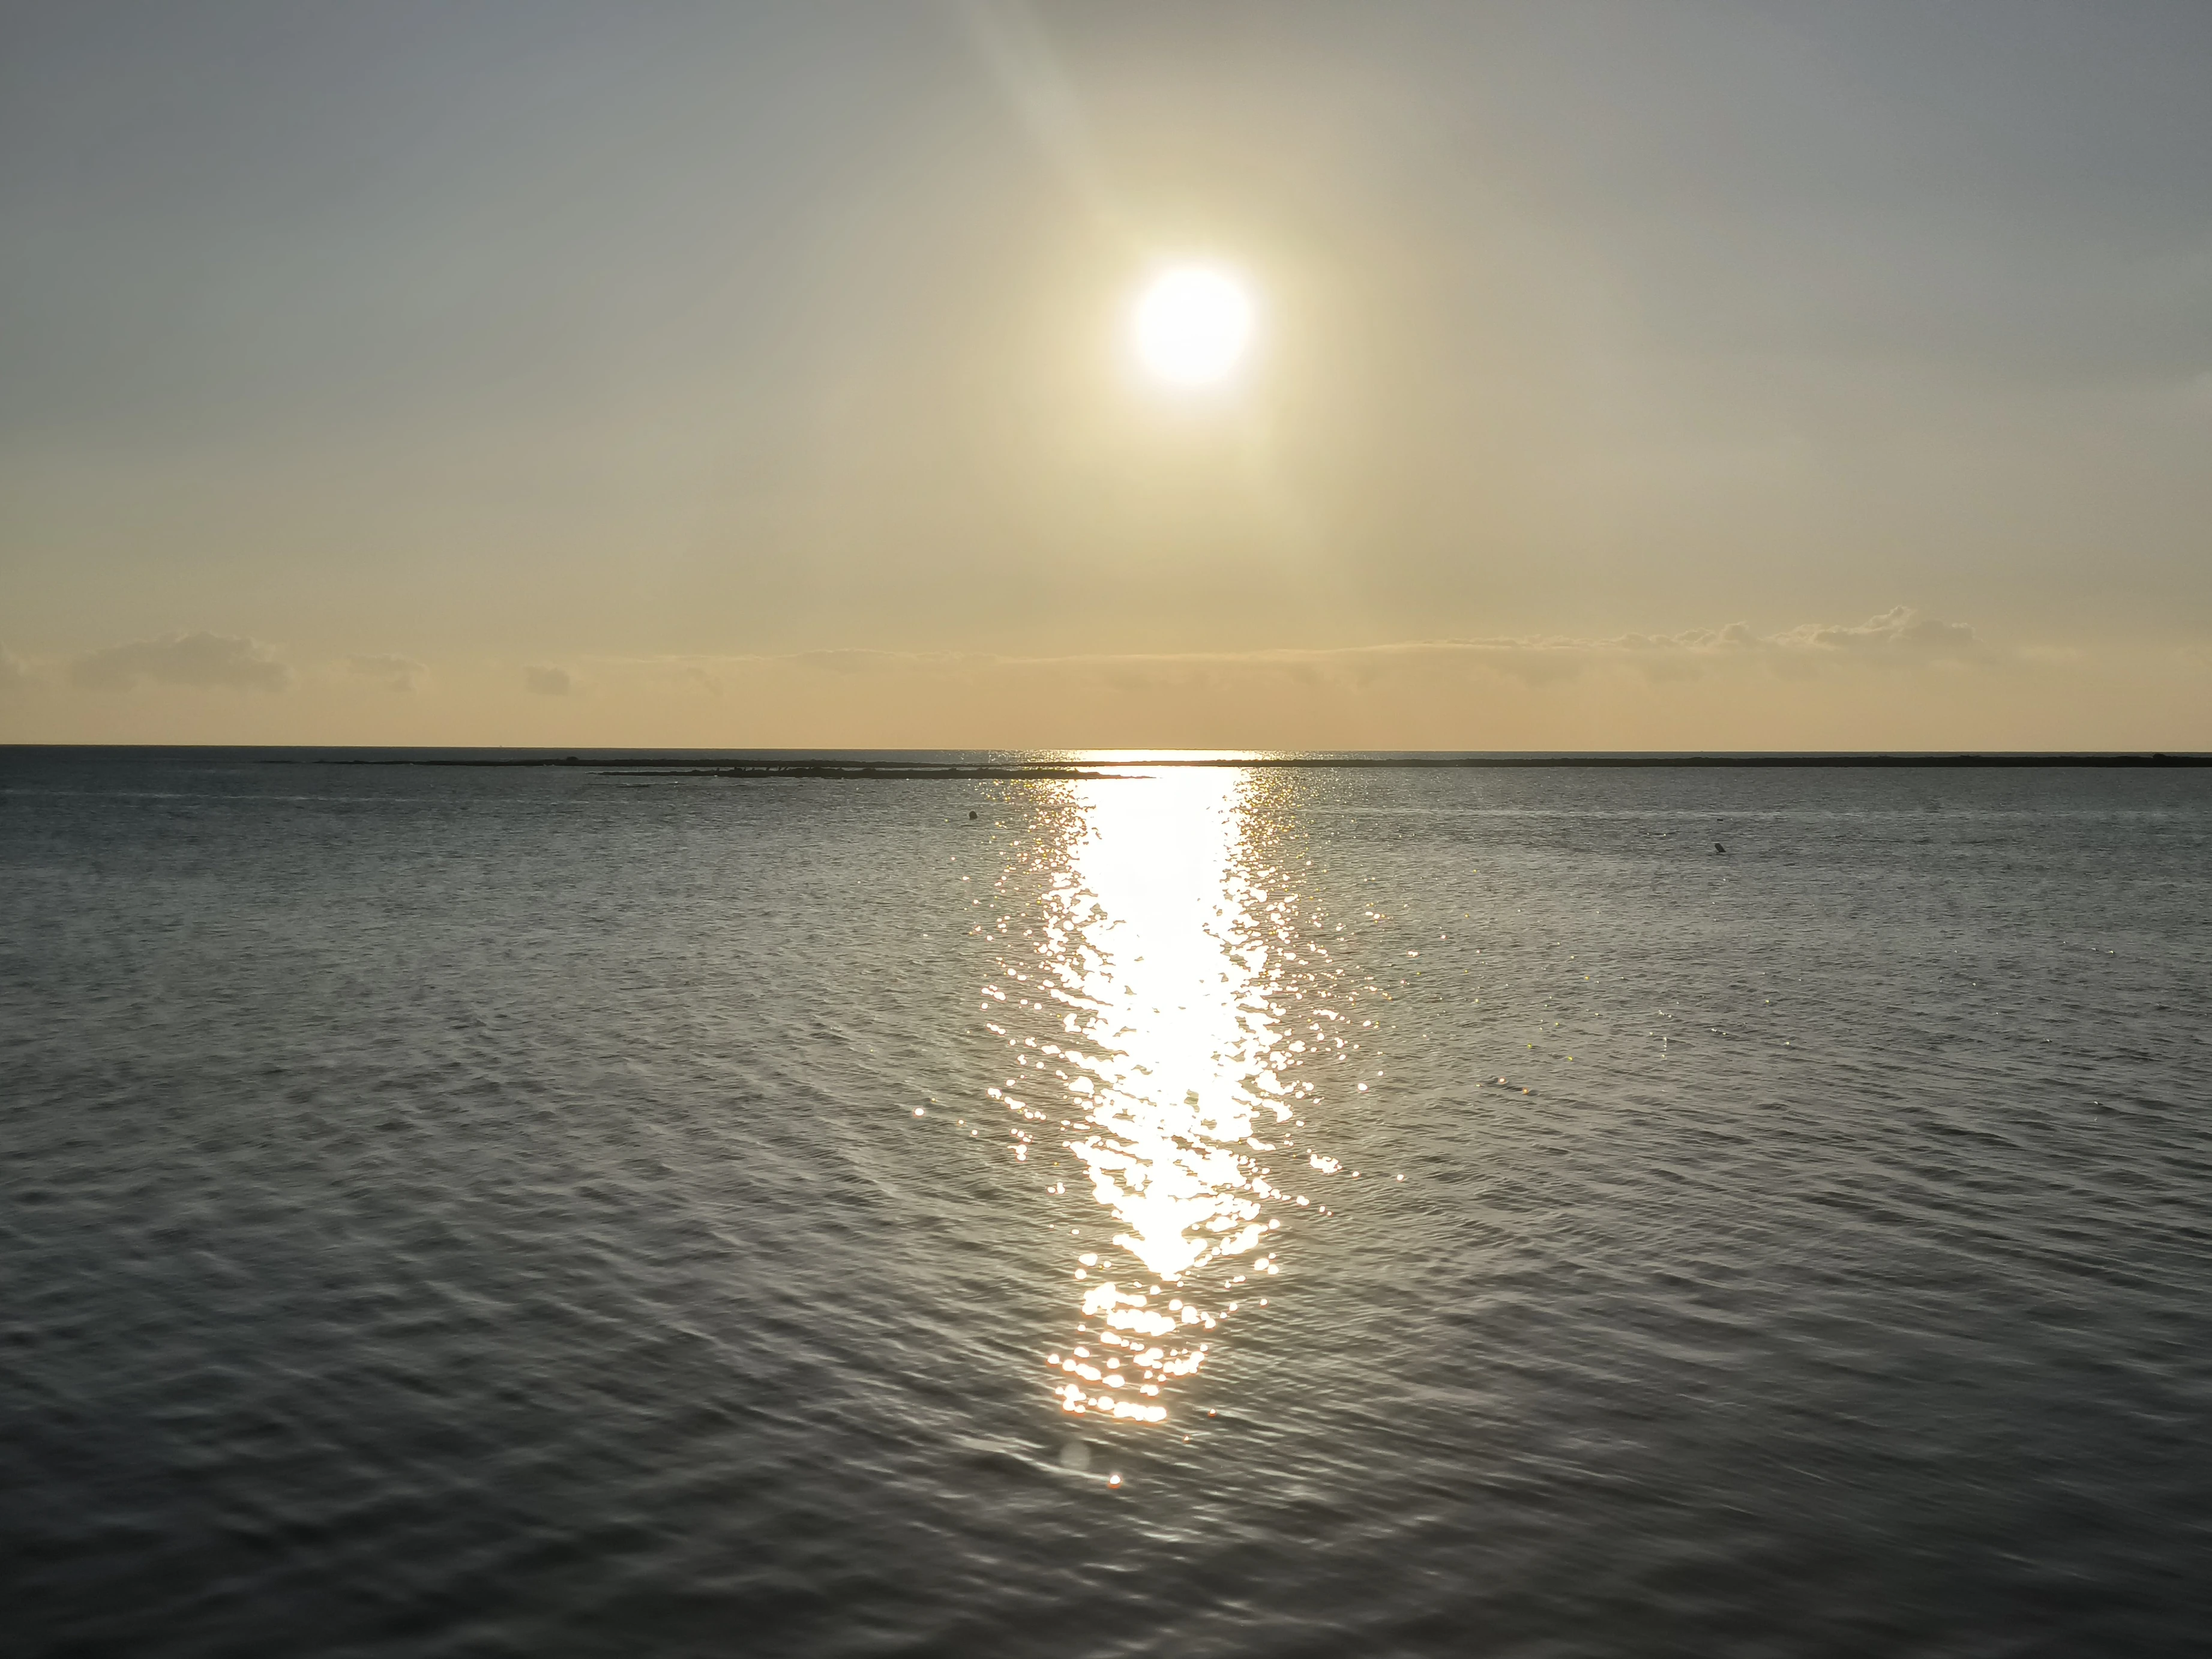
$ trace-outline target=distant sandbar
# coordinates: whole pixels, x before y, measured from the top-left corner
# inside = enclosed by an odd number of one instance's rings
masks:
[[[1042,763],[860,762],[816,757],[782,762],[723,762],[710,757],[524,756],[422,756],[318,757],[307,764],[583,769],[611,775],[882,781],[946,780],[1019,781],[1104,781],[1127,777],[1128,769],[1224,768],[1285,769],[2021,769],[2025,768],[2199,769],[2212,766],[2212,755],[2189,753],[1860,752],[1856,753],[1594,753],[1419,755],[1356,754],[1192,757],[1170,756],[1092,760],[1087,765]]]

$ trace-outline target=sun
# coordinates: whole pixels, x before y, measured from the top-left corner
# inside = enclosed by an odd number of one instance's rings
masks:
[[[1182,264],[1165,269],[1154,276],[1136,301],[1132,318],[1133,337],[1139,360],[1152,374],[1173,386],[1194,388],[1217,385],[1229,379],[1248,355],[1255,331],[1255,310],[1249,288],[1235,272],[1212,264]]]

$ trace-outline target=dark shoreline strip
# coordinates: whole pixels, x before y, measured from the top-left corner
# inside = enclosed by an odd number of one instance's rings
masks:
[[[1059,768],[986,766],[908,767],[875,765],[849,768],[808,763],[783,766],[696,766],[673,769],[652,763],[634,766],[623,762],[600,763],[600,775],[633,777],[807,779],[841,781],[1014,780],[1092,781],[1126,781],[1124,775]]]
[[[1151,758],[1088,763],[1124,769],[1103,772],[1071,765],[845,763],[822,759],[780,763],[720,763],[710,758],[592,757],[340,757],[273,760],[270,763],[379,766],[583,769],[608,775],[915,781],[933,779],[1035,780],[1107,780],[1124,775],[1127,769],[1194,768],[1279,769],[2021,769],[2024,768],[2197,769],[2212,767],[2212,755],[2155,753],[1961,753],[1717,754],[1269,757],[1246,758]]]

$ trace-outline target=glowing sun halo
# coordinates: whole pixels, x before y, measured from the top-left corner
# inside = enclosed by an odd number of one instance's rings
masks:
[[[1248,289],[1234,274],[1211,265],[1182,265],[1158,274],[1139,299],[1133,315],[1133,337],[1139,359],[1153,375],[1176,386],[1200,387],[1225,380],[1246,356],[1254,332],[1255,310]]]

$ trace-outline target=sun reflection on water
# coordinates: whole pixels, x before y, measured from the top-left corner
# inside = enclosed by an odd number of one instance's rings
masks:
[[[1277,1181],[1334,1166],[1308,1145],[1302,1112],[1316,1085],[1301,1073],[1345,1049],[1348,1018],[1328,994],[1334,977],[1324,948],[1299,925],[1301,897],[1254,848],[1255,780],[1234,769],[1192,769],[1067,787],[1072,809],[1032,957],[1008,954],[1001,962],[1019,1006],[1049,1021],[989,1025],[1012,1052],[1011,1076],[991,1093],[1015,1115],[1016,1158],[1061,1148],[1066,1176],[1046,1187],[1056,1197],[1083,1181],[1110,1218],[1109,1245],[1075,1226],[1066,1267],[1079,1296],[1070,1340],[1046,1357],[1062,1410],[1149,1424],[1167,1420],[1176,1386],[1208,1364],[1221,1329],[1278,1275],[1288,1230],[1318,1206]]]

